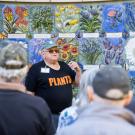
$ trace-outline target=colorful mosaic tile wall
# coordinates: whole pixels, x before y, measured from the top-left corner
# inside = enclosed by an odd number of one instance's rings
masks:
[[[132,84],[135,84],[135,44],[135,2],[122,2],[117,3],[113,2],[114,3],[106,3],[94,4],[90,3],[84,4],[79,3],[73,4],[26,4],[4,4],[0,3],[0,50],[2,53],[2,49],[10,43],[17,42],[25,47],[28,55],[28,64],[33,64],[43,59],[40,55],[40,49],[45,41],[49,38],[53,38],[60,47],[61,48],[60,59],[66,62],[73,60],[79,62],[83,65],[103,65],[107,64],[116,65],[120,65],[125,68],[129,70],[129,74],[132,80]],[[132,86],[135,87],[135,85]]]

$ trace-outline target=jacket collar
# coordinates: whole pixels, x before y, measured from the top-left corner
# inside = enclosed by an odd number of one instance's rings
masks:
[[[78,109],[78,114],[79,112],[80,116],[85,117],[89,116],[88,117],[96,116],[99,117],[113,117],[111,118],[115,117],[126,120],[128,122],[134,125],[135,125],[135,115],[130,111],[125,108],[121,107],[115,106],[110,105],[97,102],[92,102],[92,103],[84,107],[79,110]]]

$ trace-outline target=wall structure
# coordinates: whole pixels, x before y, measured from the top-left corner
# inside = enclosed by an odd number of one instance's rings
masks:
[[[58,3],[67,2],[69,3],[70,2],[103,2],[101,1],[105,2],[116,1],[116,0],[40,0],[37,2],[58,2],[56,3],[60,2]],[[38,1],[36,0],[2,0],[0,1],[7,2],[33,2],[31,3],[36,2]],[[118,0],[119,1],[121,0]]]
[[[37,3],[31,2],[31,0],[23,0],[22,2],[17,0],[13,0],[9,2],[2,0],[0,2],[0,52],[6,46],[10,43],[17,42],[26,48],[28,56],[28,64],[32,64],[42,60],[40,53],[39,53],[43,43],[50,38],[54,39],[61,49],[61,53],[60,56],[61,60],[68,62],[72,60],[79,62],[86,68],[94,65],[95,66],[110,65],[125,67],[129,69],[129,74],[134,82],[135,60],[135,49],[134,45],[135,33],[135,1],[117,1],[105,2],[107,1],[94,2],[96,1],[89,2],[85,0],[86,2],[82,3],[82,0],[72,0],[71,4],[69,0],[62,3],[61,4],[62,0],[55,0],[49,1],[41,0]]]

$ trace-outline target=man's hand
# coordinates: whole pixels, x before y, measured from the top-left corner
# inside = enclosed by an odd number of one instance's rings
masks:
[[[79,66],[76,62],[72,61],[70,62],[68,63],[70,64],[68,64],[70,68],[76,72],[78,71],[81,72],[81,70]]]
[[[70,62],[68,63],[70,64],[68,64],[70,68],[76,72],[75,81],[75,85],[78,86],[79,86],[80,79],[81,75],[81,70],[79,66],[76,62],[72,61]]]

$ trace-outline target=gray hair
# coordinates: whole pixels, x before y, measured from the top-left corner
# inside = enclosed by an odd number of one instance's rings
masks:
[[[20,79],[18,80],[23,81],[23,79],[24,79],[26,74],[28,70],[28,66],[26,66],[20,69],[7,69],[0,67],[0,78],[6,82],[11,82],[15,79]]]
[[[80,82],[80,88],[79,86],[80,91],[78,95],[78,97],[74,104],[76,104],[78,106],[84,106],[88,104],[89,103],[87,93],[87,88],[88,86],[92,86],[92,83],[94,78],[96,74],[99,70],[100,69],[89,69],[85,71],[84,72],[81,77]]]

